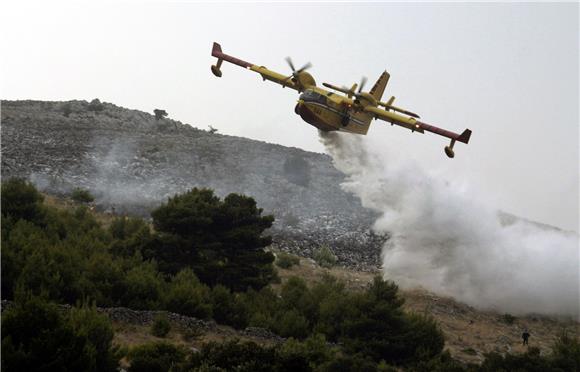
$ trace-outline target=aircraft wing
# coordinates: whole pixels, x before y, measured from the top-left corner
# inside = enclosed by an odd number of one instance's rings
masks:
[[[398,125],[406,128],[420,133],[424,133],[424,131],[421,127],[420,123],[416,119],[412,117],[408,117],[376,107],[371,106],[367,106],[364,111],[371,113],[375,119],[378,119],[386,121],[392,124]]]
[[[221,77],[222,73],[220,69],[223,60],[258,73],[261,75],[262,79],[271,81],[281,85],[284,87],[288,87],[296,90],[300,90],[300,86],[292,80],[292,76],[284,75],[268,69],[263,66],[259,66],[249,62],[233,57],[222,52],[220,44],[213,42],[212,55],[218,59],[217,65],[212,65],[211,70],[217,77]]]
[[[408,117],[376,107],[371,106],[367,106],[364,110],[374,115],[374,119],[380,119],[388,122],[392,124],[401,126],[416,132],[423,133],[426,131],[440,135],[449,138],[453,141],[457,141],[468,144],[472,131],[466,128],[461,134],[456,133],[440,128],[421,122],[412,117]]]

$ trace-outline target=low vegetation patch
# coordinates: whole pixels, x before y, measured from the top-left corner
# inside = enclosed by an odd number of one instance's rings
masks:
[[[75,188],[71,194],[71,198],[76,202],[81,203],[90,203],[94,201],[95,200],[92,194],[87,190],[79,188]]]
[[[157,337],[161,337],[161,338],[165,337],[169,333],[171,329],[171,325],[168,319],[166,314],[162,313],[156,316],[153,323],[151,327],[151,334]]]
[[[299,265],[300,261],[299,257],[293,255],[285,252],[281,252],[276,254],[276,259],[275,264],[279,267],[284,269],[288,269],[292,267],[292,266]]]
[[[337,262],[337,258],[332,251],[327,245],[322,245],[315,253],[313,259],[317,262],[319,266],[326,268],[330,268],[334,266]]]
[[[518,318],[508,313],[505,313],[501,318],[501,319],[504,323],[509,324],[509,325],[514,324],[517,319]]]

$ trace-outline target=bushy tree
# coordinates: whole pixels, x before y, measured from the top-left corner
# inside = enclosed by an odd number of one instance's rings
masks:
[[[169,114],[164,110],[158,109],[154,109],[154,113],[156,120],[160,120],[167,116]]]
[[[432,319],[420,316],[405,314],[401,308],[404,301],[398,295],[398,287],[393,283],[376,276],[366,293],[351,297],[356,312],[343,321],[340,338],[351,353],[361,353],[370,357],[377,362],[384,360],[391,363],[405,364],[418,359],[429,359],[442,352],[444,344],[443,334]]]
[[[43,197],[30,182],[17,178],[12,178],[2,183],[1,194],[1,208],[3,224],[7,222],[6,219],[9,219],[15,222],[21,219],[37,224],[43,224],[46,210],[42,207]]]
[[[115,258],[107,252],[96,252],[88,258],[84,271],[83,286],[85,289],[85,295],[94,299],[99,306],[108,307],[125,305],[126,294],[128,289],[128,284],[125,279],[126,271],[123,266],[123,262]]]
[[[212,286],[220,284],[237,291],[245,290],[249,287],[258,289],[268,284],[274,275],[272,264],[274,259],[271,253],[265,252],[263,248],[271,243],[271,238],[262,236],[263,231],[272,225],[273,216],[261,216],[262,209],[258,208],[254,199],[239,194],[230,194],[222,202],[211,190],[195,188],[188,192],[171,198],[167,202],[152,212],[154,227],[159,233],[158,239],[150,245],[149,254],[158,261],[162,270],[173,274],[184,268],[190,267],[203,282]]]
[[[91,310],[85,309],[74,310],[69,319],[60,313],[56,305],[51,304],[40,298],[22,295],[14,306],[5,311],[2,317],[2,370],[9,371],[34,371],[47,370],[70,371],[112,371],[116,369],[118,359],[116,357],[111,346],[112,334],[110,324]]]
[[[109,227],[109,230],[114,240],[111,246],[111,251],[113,255],[125,257],[130,257],[136,254],[143,254],[143,250],[150,245],[153,238],[148,224],[143,220],[139,218],[123,217],[119,217],[114,219]]]

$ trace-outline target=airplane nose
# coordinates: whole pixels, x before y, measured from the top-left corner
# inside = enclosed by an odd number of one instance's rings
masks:
[[[294,109],[294,110],[297,115],[301,115],[302,102],[300,101],[299,100]]]

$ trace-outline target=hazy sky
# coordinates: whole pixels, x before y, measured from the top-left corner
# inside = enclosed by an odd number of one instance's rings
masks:
[[[212,41],[221,42],[224,52],[282,73],[289,72],[283,58],[291,55],[296,65],[313,62],[311,71],[318,83],[327,82],[348,86],[367,75],[370,87],[385,68],[392,76],[384,96],[396,95],[396,104],[420,114],[425,122],[458,132],[467,127],[474,131],[470,145],[457,144],[453,161],[443,155],[444,138],[433,135],[412,134],[407,130],[374,120],[368,135],[372,143],[413,161],[443,178],[481,190],[481,197],[504,210],[530,219],[578,231],[579,189],[579,72],[578,4],[532,3],[410,3],[317,3],[206,4],[186,2],[107,2],[93,3],[4,1],[1,10],[1,98],[50,100],[99,99],[129,108],[151,112],[155,108],[165,109],[171,118],[205,129],[210,124],[225,134],[237,135],[323,153],[316,131],[292,112],[298,94],[261,79],[257,74],[223,63],[221,80],[210,73]]]

